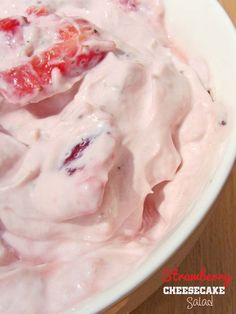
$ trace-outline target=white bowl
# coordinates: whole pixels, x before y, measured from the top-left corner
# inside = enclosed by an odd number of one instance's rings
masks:
[[[155,272],[159,270],[159,275],[162,266],[176,251],[179,252],[181,247],[184,242],[186,243],[184,249],[186,253],[193,240],[189,241],[191,235],[205,222],[212,204],[218,195],[228,176],[236,156],[236,62],[236,33],[234,27],[227,16],[224,11],[216,0],[163,0],[166,7],[166,21],[169,32],[176,40],[177,44],[185,49],[189,55],[193,54],[204,58],[207,62],[209,66],[212,78],[212,87],[214,95],[218,101],[223,102],[230,114],[229,126],[232,128],[228,137],[223,145],[217,166],[198,200],[193,207],[188,210],[186,215],[162,241],[142,265],[125,279],[108,290],[99,294],[92,299],[75,308],[72,312],[82,314],[97,313],[106,309],[118,302],[118,304],[110,313],[124,313],[124,307],[128,312],[128,307],[124,305],[128,302],[126,297],[125,301],[119,302],[123,298],[128,295],[139,286]],[[174,263],[178,263],[180,255],[184,257],[183,249],[180,254],[175,255]],[[161,282],[156,282],[156,287],[160,286]],[[160,277],[156,276],[155,280]]]

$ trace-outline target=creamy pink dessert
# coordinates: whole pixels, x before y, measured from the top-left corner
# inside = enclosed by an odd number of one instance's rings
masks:
[[[3,0],[0,5],[0,232],[0,314],[50,314],[61,313],[116,283],[140,265],[170,228],[174,226],[194,201],[206,182],[219,143],[224,136],[226,120],[209,93],[210,81],[204,63],[189,59],[183,54],[184,48],[178,50],[165,32],[163,4],[156,0],[69,0],[37,1],[15,0],[11,2]]]

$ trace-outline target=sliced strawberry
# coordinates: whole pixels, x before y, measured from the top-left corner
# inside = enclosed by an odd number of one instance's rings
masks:
[[[82,140],[82,141],[72,148],[72,149],[69,154],[65,159],[62,166],[70,176],[74,174],[75,172],[79,170],[78,168],[74,167],[73,168],[72,162],[80,158],[81,158],[83,153],[90,144],[92,140],[89,138],[85,139]]]
[[[77,57],[76,64],[77,66],[73,69],[72,67],[71,69],[71,73],[75,72],[77,72],[72,75],[80,75],[85,72],[91,69],[103,60],[106,55],[106,52],[89,50],[88,53],[81,54]]]
[[[0,20],[0,31],[15,31],[18,26],[20,26],[20,22],[16,19],[5,18],[7,19]]]
[[[45,16],[49,15],[49,9],[46,7],[44,6],[40,7],[33,6],[29,7],[26,11],[27,15],[34,15],[39,17],[40,16]]]
[[[52,76],[52,72],[55,68],[59,69],[62,74],[66,74],[66,56],[71,55],[72,53],[69,49],[67,50],[65,46],[59,45],[57,45],[50,50],[43,52],[39,55],[34,56],[30,62],[34,71],[34,72],[38,78],[42,87],[42,88],[47,85],[51,83]],[[62,55],[64,55],[64,58],[61,58]]]
[[[20,98],[21,97],[27,94],[30,94],[37,90],[40,90],[41,88],[38,76],[34,72],[30,64],[26,64],[22,66],[14,68],[8,71],[5,71],[3,76],[4,78],[5,83],[7,83],[11,88],[14,87],[13,93],[17,90],[17,94]]]
[[[114,50],[114,45],[110,42],[101,41],[99,32],[88,21],[81,19],[64,18],[57,16],[51,14],[54,28],[57,28],[56,35],[51,38],[56,41],[51,43],[51,47],[29,58],[28,62],[20,65],[8,70],[0,72],[0,92],[9,102],[24,104],[41,100],[61,91],[53,90],[54,86],[52,80],[53,75],[52,73],[55,68],[68,80],[71,81],[71,85],[89,70],[103,60],[109,50]],[[39,19],[49,11],[45,8],[38,9],[34,7],[27,10],[28,14],[34,14],[37,18],[29,21],[27,27],[31,27]],[[95,43],[96,47],[88,46],[85,41],[92,38]],[[36,27],[44,27],[39,22]],[[97,48],[100,42],[102,43],[100,49]],[[67,89],[70,88],[70,84],[67,84]],[[45,34],[42,31],[42,36]]]
[[[28,24],[27,18],[23,17],[16,17],[12,18],[7,18],[0,20],[0,31],[4,32],[8,32],[15,33],[19,28],[21,26]]]

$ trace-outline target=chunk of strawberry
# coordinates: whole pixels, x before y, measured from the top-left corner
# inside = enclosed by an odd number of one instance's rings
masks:
[[[0,20],[0,31],[4,31],[8,32],[9,31],[13,32],[20,26],[20,22],[16,19],[12,18],[13,19],[7,18],[6,19]]]
[[[7,18],[0,20],[0,31],[3,32],[8,32],[15,33],[15,31],[19,29],[20,26],[25,25],[28,23],[27,19],[24,17],[17,17],[13,18]]]
[[[72,51],[65,45],[57,45],[50,50],[43,52],[40,54],[33,57],[30,62],[33,72],[38,78],[38,80],[42,89],[48,85],[49,84],[51,84],[52,76],[52,71],[56,68],[64,75],[66,72],[66,63],[68,55],[72,55]],[[64,58],[61,58],[61,55],[64,55]],[[71,49],[73,48],[72,46]]]
[[[50,14],[52,15],[52,23],[57,30],[50,48],[41,51],[41,52],[30,57],[28,62],[15,67],[11,69],[0,72],[0,92],[9,102],[17,104],[25,104],[38,101],[51,96],[56,93],[69,88],[85,74],[89,70],[103,60],[108,51],[114,50],[114,44],[110,42],[101,40],[101,36],[94,26],[87,21],[82,19],[64,18]],[[56,69],[66,80],[64,86],[57,86],[56,90],[53,83],[53,70]],[[28,27],[32,27],[37,19],[39,19],[46,14],[46,10],[40,8],[38,13],[37,9],[30,9],[28,14],[35,14],[36,19],[30,20]],[[95,46],[87,45],[86,41],[91,39]],[[98,48],[100,42],[102,48]],[[38,23],[37,27],[42,24]]]
[[[74,75],[80,75],[85,72],[91,69],[103,60],[106,55],[106,52],[89,50],[87,53],[81,54],[77,57],[76,62],[76,66],[73,70],[72,66],[71,69],[70,73]]]
[[[0,77],[4,78],[5,84],[8,86],[15,87],[13,88],[15,89],[11,88],[12,92],[17,93],[18,96],[21,97],[27,94],[31,94],[37,90],[39,91],[41,88],[39,78],[35,72],[34,74],[34,72],[31,65],[30,64],[26,64],[19,67],[17,67],[5,72],[1,73],[0,72]]]
[[[68,23],[70,24],[63,25],[65,26],[59,29],[59,36],[61,40],[66,41],[77,37],[79,33],[77,28],[72,24]]]
[[[90,138],[85,138],[87,139],[81,139],[83,140],[73,147],[68,155],[65,159],[63,163],[62,168],[64,168],[68,174],[70,176],[74,174],[75,172],[79,170],[77,167],[73,167],[72,162],[82,157],[84,151],[85,151],[92,141]]]
[[[39,17],[40,16],[45,16],[49,15],[49,9],[46,7],[44,6],[40,7],[33,6],[29,7],[26,11],[27,15],[34,15]]]

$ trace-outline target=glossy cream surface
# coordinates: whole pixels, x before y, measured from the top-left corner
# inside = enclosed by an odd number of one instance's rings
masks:
[[[108,40],[114,43],[115,50],[108,53],[103,61],[73,82],[73,86],[62,81],[59,90],[64,92],[38,102],[15,105],[11,104],[2,95],[0,108],[0,312],[6,314],[51,314],[60,313],[114,284],[139,266],[171,227],[175,225],[193,202],[206,182],[214,157],[225,134],[225,114],[213,100],[208,92],[210,83],[207,67],[202,61],[190,60],[183,53],[185,47],[177,48],[165,32],[163,4],[156,0],[125,1],[113,0],[55,0],[51,1],[40,1],[42,5],[47,5],[59,16],[76,16],[92,22]],[[23,15],[29,5],[37,5],[36,1],[16,0],[12,2],[2,0],[0,6],[0,17]],[[16,58],[1,47],[0,71],[11,68],[27,60],[23,52]],[[86,147],[73,161],[68,157],[79,142]],[[49,47],[53,36],[53,28],[48,35],[40,48]],[[37,29],[27,34],[32,42],[37,41]]]

